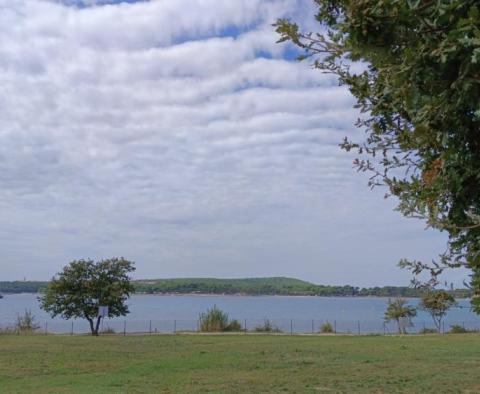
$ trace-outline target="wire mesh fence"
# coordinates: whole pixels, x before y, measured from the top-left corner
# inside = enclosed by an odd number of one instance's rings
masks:
[[[347,320],[303,319],[277,319],[237,319],[240,324],[237,332],[244,333],[265,333],[300,334],[317,334],[321,333],[359,335],[389,335],[399,333],[399,328],[395,322],[386,323],[380,320],[375,321]],[[136,320],[106,319],[101,322],[100,333],[125,335],[132,334],[165,334],[194,333],[201,332],[200,321],[193,319],[145,320]],[[49,334],[64,334],[77,335],[90,333],[90,326],[86,320],[75,320],[67,321],[54,319],[38,322],[37,332]],[[414,321],[406,327],[407,333],[418,334],[432,332],[448,333],[453,325],[468,331],[480,331],[480,321],[462,321],[444,320],[441,325],[439,330],[432,321]],[[0,325],[0,330],[6,330],[13,325]]]

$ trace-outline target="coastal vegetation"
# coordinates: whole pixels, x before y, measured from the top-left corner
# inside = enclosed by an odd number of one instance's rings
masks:
[[[207,335],[107,336],[103,337],[38,335],[32,336],[5,336],[0,339],[0,391],[8,393],[39,393],[70,392],[87,393],[125,392],[138,393],[144,392],[187,393],[219,392],[271,393],[290,392],[303,393],[324,392],[347,393],[480,393],[480,334],[406,336],[345,336],[229,335]]]
[[[424,294],[421,298],[420,305],[420,309],[424,310],[431,316],[438,331],[441,332],[442,325],[442,321],[445,316],[450,308],[456,305],[455,298],[450,294],[445,291],[438,291]]]
[[[261,333],[281,333],[282,331],[281,329],[274,324],[268,319],[265,319],[263,323],[258,325],[254,328],[254,332]]]
[[[413,307],[409,305],[406,300],[401,298],[396,298],[398,299],[388,301],[387,309],[384,317],[386,322],[395,321],[397,325],[399,334],[406,334],[406,328],[409,324],[411,319],[417,315],[417,310]]]
[[[334,328],[331,323],[327,321],[328,322],[323,323],[320,328],[320,332],[323,333],[332,333],[334,332]]]
[[[241,323],[237,320],[229,320],[228,314],[223,311],[215,305],[209,309],[205,312],[201,313],[199,317],[199,328],[201,332],[237,332],[242,330]]]
[[[212,278],[184,278],[136,280],[131,281],[135,293],[158,294],[221,294],[234,295],[238,294],[247,295],[332,296],[364,296],[387,297],[421,297],[425,290],[406,286],[388,286],[363,288],[347,285],[332,286],[328,285],[319,285],[293,278],[279,277],[267,278],[224,279]],[[8,282],[2,281],[0,285],[0,293],[8,294],[23,293],[42,293],[50,282],[42,281],[18,281]],[[456,289],[448,291],[456,298],[467,298],[471,296],[470,289]]]

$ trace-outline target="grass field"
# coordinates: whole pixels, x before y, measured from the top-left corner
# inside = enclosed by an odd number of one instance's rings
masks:
[[[209,392],[214,393],[309,393],[322,392],[345,393],[480,393],[480,335],[476,334],[396,337],[366,336],[296,336],[254,335],[188,335],[83,337],[55,336],[0,336],[0,393],[197,393]]]

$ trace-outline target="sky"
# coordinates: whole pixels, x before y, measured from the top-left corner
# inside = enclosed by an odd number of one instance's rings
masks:
[[[0,0],[0,280],[30,279],[47,280],[73,259],[121,256],[136,262],[136,278],[289,276],[324,284],[382,285],[387,284],[408,285],[411,275],[395,266],[402,257],[431,260],[445,248],[445,238],[416,220],[406,219],[393,210],[396,200],[383,198],[385,190],[369,190],[366,178],[354,171],[352,157],[337,146],[345,136],[361,141],[365,135],[353,126],[358,116],[350,93],[333,78],[293,59],[294,48],[278,43],[272,24],[278,17],[290,17],[315,30],[314,9],[312,0],[165,0],[134,2],[86,1]],[[460,284],[465,276],[455,272],[448,279]]]

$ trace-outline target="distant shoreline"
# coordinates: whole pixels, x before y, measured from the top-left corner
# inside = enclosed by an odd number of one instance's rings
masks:
[[[234,296],[238,297],[247,296],[282,296],[305,297],[343,297],[347,298],[360,297],[371,297],[392,298],[396,297],[411,298],[421,297],[425,290],[404,286],[362,287],[347,285],[321,285],[293,278],[283,277],[265,277],[261,278],[226,279],[212,278],[184,278],[131,280],[136,294],[146,294],[170,296]],[[40,293],[48,286],[49,282],[31,281],[0,281],[0,294],[30,293]],[[458,299],[471,297],[471,292],[467,289],[451,289],[451,294]]]
[[[230,294],[208,293],[133,293],[132,296],[144,296],[167,297],[236,297],[240,298],[245,297],[264,297],[293,298],[291,297],[300,298],[344,298],[342,299],[351,298],[359,298],[370,299],[368,298],[387,299],[394,298],[394,296],[366,295],[295,295],[291,295],[257,294],[258,295],[250,294]],[[43,293],[33,292],[24,292],[20,293],[3,293],[4,298],[8,298],[9,296],[20,295],[35,295],[39,296]],[[415,296],[407,296],[401,298],[408,299],[418,299],[421,297]],[[457,297],[457,299],[468,299],[471,297]]]

